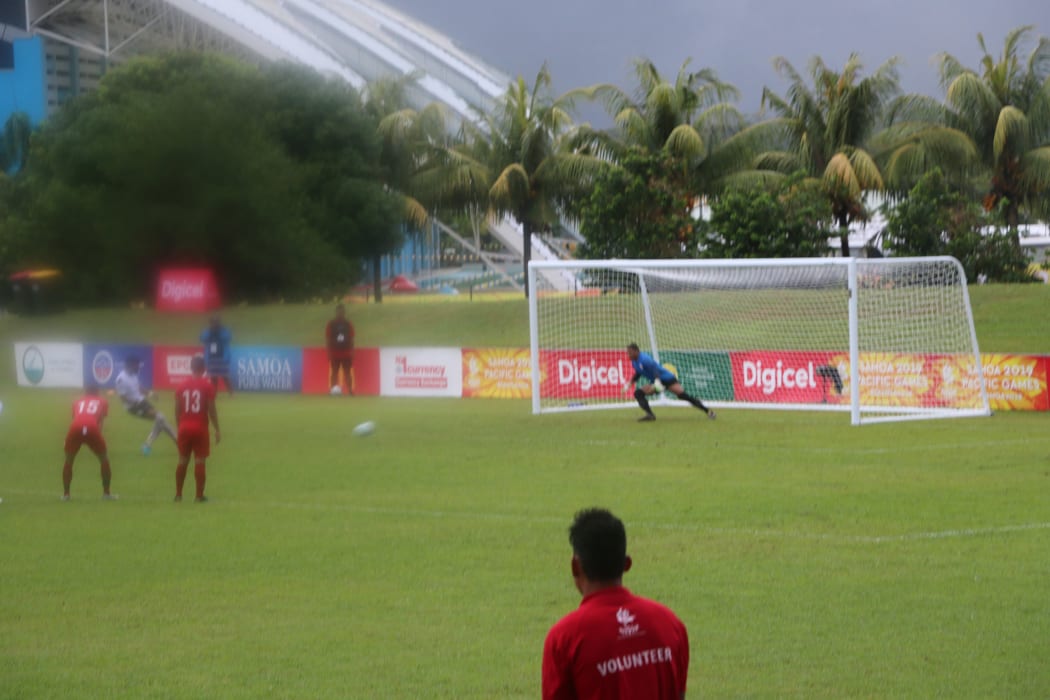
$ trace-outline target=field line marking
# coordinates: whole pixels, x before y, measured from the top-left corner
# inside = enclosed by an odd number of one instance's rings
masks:
[[[665,523],[633,520],[631,527],[661,530],[735,536],[764,537],[833,542],[877,544],[990,536],[1033,531],[1050,530],[1050,522],[1038,522],[978,528],[959,528],[936,531],[905,533],[894,535],[856,535],[753,528],[728,528],[699,524]],[[403,516],[438,519],[505,520],[535,523],[566,524],[566,517],[477,511],[456,511],[384,507],[332,502],[274,502],[221,499],[217,504],[239,507],[262,506],[268,508],[291,510],[325,510],[377,515]],[[55,495],[55,501],[59,501],[57,493],[20,490],[6,490],[7,495],[42,496]],[[167,498],[142,498],[137,502],[168,503]]]

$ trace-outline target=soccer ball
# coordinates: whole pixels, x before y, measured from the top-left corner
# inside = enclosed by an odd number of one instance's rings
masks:
[[[355,436],[362,437],[370,436],[375,432],[376,426],[373,421],[366,421],[354,427],[353,431],[352,431]]]
[[[341,386],[337,385],[333,385],[330,390],[330,395],[337,396],[342,394]]]

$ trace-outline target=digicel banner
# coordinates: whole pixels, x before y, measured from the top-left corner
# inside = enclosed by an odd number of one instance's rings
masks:
[[[220,307],[220,301],[215,278],[212,270],[205,268],[190,268],[188,269],[162,269],[158,276],[155,307],[158,311],[203,312]]]
[[[570,399],[621,398],[621,388],[635,374],[625,350],[559,350],[555,351],[541,351],[542,395]]]
[[[730,352],[735,400],[758,403],[797,403],[801,404],[848,403],[848,394],[844,384],[842,394],[837,393],[833,377],[835,371],[844,383],[848,380],[848,366],[840,367],[842,355],[823,352],[734,352]]]

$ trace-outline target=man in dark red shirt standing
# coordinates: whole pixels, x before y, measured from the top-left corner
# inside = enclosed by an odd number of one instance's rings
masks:
[[[204,494],[206,478],[206,460],[210,453],[209,419],[215,430],[216,443],[220,443],[221,437],[215,402],[216,389],[212,382],[205,377],[206,363],[203,356],[197,355],[191,359],[192,376],[177,388],[175,395],[175,413],[178,430],[177,442],[179,457],[176,473],[176,502],[182,501],[182,493],[191,454],[195,457],[194,473],[196,490],[195,501],[199,503],[207,500]]]
[[[583,598],[579,608],[563,618],[551,628],[545,641],[542,668],[542,696],[544,700],[644,698],[648,700],[681,700],[685,695],[689,655],[688,635],[685,626],[671,610],[657,602],[634,595],[622,585],[622,574],[631,568],[632,560],[626,553],[626,536],[623,523],[606,509],[590,509],[578,512],[568,534],[573,551],[571,567],[576,586]]]
[[[102,432],[102,426],[105,418],[108,414],[108,400],[98,395],[98,388],[90,384],[85,390],[85,395],[74,401],[72,413],[73,419],[67,434],[64,447],[65,457],[62,474],[63,484],[63,500],[69,501],[73,462],[82,445],[87,445],[99,459],[103,489],[103,499],[115,500],[116,496],[110,493],[111,470],[107,452],[107,448]]]
[[[333,393],[338,393],[335,388],[340,387],[339,374],[342,370],[348,396],[353,394],[352,366],[354,347],[354,328],[351,322],[346,317],[344,305],[340,304],[336,307],[336,316],[326,324],[326,344],[330,365],[330,386]]]

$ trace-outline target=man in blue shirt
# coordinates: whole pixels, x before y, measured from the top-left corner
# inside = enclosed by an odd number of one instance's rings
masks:
[[[697,398],[693,397],[686,392],[676,376],[665,368],[659,365],[650,354],[642,352],[636,343],[631,343],[626,348],[635,373],[631,380],[624,385],[623,392],[627,393],[632,383],[636,386],[634,396],[645,414],[638,422],[647,422],[657,420],[649,407],[648,396],[665,389],[676,395],[680,399],[688,402],[698,409],[704,411],[709,419],[715,420],[716,416],[714,411],[708,408]],[[637,381],[643,377],[650,381],[646,386],[637,386]]]
[[[207,373],[216,389],[219,389],[219,380],[221,377],[230,395],[233,396],[233,388],[230,379],[230,362],[232,335],[229,329],[221,324],[220,316],[212,316],[208,327],[201,333],[200,340],[204,347],[204,355],[206,359]]]

